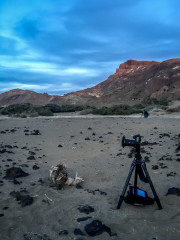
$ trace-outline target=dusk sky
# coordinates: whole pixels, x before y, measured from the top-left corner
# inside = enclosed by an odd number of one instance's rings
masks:
[[[30,0],[0,0],[0,93],[17,88],[31,90],[42,93],[55,94],[61,95],[69,92],[91,87],[107,79],[109,75],[114,73],[121,63],[129,59],[162,61],[167,59],[180,57],[180,0]]]

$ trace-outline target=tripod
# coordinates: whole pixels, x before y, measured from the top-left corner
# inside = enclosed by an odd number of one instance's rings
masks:
[[[137,186],[138,174],[140,178],[143,182],[149,183],[154,196],[154,200],[155,200],[159,208],[159,210],[162,209],[162,206],[155,190],[152,182],[148,173],[145,162],[142,158],[140,152],[140,144],[139,144],[135,146],[136,148],[136,152],[135,157],[131,165],[129,173],[125,183],[125,185],[123,189],[122,193],[119,199],[118,206],[117,204],[117,209],[120,209],[122,202],[123,202],[126,191],[129,184],[130,179],[132,174],[135,168],[135,175],[134,184],[134,188],[137,189]],[[143,172],[144,169],[144,173]],[[145,175],[143,174],[145,173]]]

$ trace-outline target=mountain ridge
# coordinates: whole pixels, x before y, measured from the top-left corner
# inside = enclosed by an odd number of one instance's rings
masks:
[[[17,89],[12,90],[0,94],[0,106],[7,106],[16,103],[23,103],[27,102],[38,105],[45,105],[51,103],[59,105],[79,105],[102,106],[109,106],[117,104],[128,104],[132,105],[140,102],[147,97],[160,99],[161,98],[165,98],[168,100],[176,100],[180,98],[180,58],[176,58],[160,62],[152,61],[143,61],[129,60],[119,65],[115,73],[111,75],[104,81],[91,88],[89,88],[79,91],[68,93],[62,96],[54,95],[50,95],[46,93],[37,93],[33,91]]]

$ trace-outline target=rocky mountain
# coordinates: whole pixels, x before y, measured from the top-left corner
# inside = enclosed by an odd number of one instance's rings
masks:
[[[173,59],[161,62],[147,61],[140,61],[130,60],[120,65],[116,72],[112,75],[106,80],[94,87],[65,95],[66,99],[70,100],[74,103],[80,101],[84,101],[90,105],[109,106],[115,104],[130,104],[130,105],[141,102],[144,98],[148,97],[160,99],[163,98],[170,100],[180,99],[180,58],[176,59]]]
[[[51,103],[57,104],[58,105],[71,104],[71,102],[70,102],[63,97],[62,96],[50,95],[49,95],[46,93],[40,94],[42,93],[37,93],[33,91],[17,89],[14,89],[0,94],[0,106],[7,106],[12,104],[21,103],[30,103],[36,105],[45,105]]]
[[[108,79],[93,87],[80,91],[68,93],[63,96],[48,95],[47,93],[41,94],[31,91],[16,89],[0,94],[0,106],[5,106],[16,103],[23,103],[27,102],[38,105],[45,105],[49,103],[52,103],[60,105],[67,104],[80,105],[109,106],[117,104],[135,104],[140,102],[147,97],[160,99],[165,98],[169,100],[175,100],[180,99],[180,58],[160,62],[128,60],[127,62],[123,63],[117,68],[115,73],[111,75]]]

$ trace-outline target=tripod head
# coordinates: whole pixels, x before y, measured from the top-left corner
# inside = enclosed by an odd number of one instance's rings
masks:
[[[141,141],[141,137],[138,133],[138,135],[134,135],[133,138],[135,140],[126,139],[125,135],[124,137],[123,135],[122,142],[122,147],[124,148],[126,146],[132,146],[136,148],[139,148],[140,146]]]
[[[139,156],[140,158],[139,154],[140,156],[140,151],[141,137],[139,133],[138,135],[134,135],[133,138],[133,140],[128,139],[127,140],[125,136],[123,136],[122,141],[122,147],[124,148],[126,146],[130,146],[134,147],[136,152],[136,156]]]

